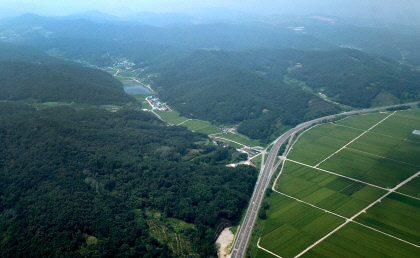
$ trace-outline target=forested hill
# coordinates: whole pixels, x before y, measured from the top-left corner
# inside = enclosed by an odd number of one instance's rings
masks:
[[[20,100],[31,99],[38,102],[58,101],[65,102],[72,102],[92,104],[118,104],[127,103],[135,100],[124,92],[122,83],[113,78],[110,74],[100,70],[73,65],[65,64],[41,64],[10,62],[0,62],[0,100]]]
[[[367,108],[372,106],[396,104],[418,100],[420,95],[420,72],[412,70],[408,67],[390,59],[380,57],[355,50],[343,49],[345,50],[337,51],[314,53],[308,53],[294,59],[297,63],[301,63],[301,67],[296,67],[290,74],[291,77],[304,82],[316,92],[321,92],[336,101],[350,106]]]
[[[206,136],[189,131],[183,127],[169,127],[148,113],[122,109],[115,113],[94,108],[77,110],[67,107],[59,107],[37,110],[18,103],[0,102],[0,187],[0,257],[45,257],[54,256],[77,257],[177,257],[188,255],[203,257],[215,254],[214,240],[216,226],[224,220],[235,221],[248,201],[257,177],[256,169],[247,165],[229,169],[225,166],[237,152],[232,148],[215,147]]]
[[[22,46],[6,43],[0,42],[0,61],[19,62],[36,63],[40,64],[53,63],[63,63],[63,61],[49,56],[39,49],[27,46]]]
[[[284,127],[295,125],[304,120],[338,111],[333,105],[322,100],[316,96],[299,88],[290,86],[280,81],[275,81],[261,74],[245,69],[226,60],[223,56],[224,52],[210,51],[197,51],[187,57],[157,68],[161,73],[155,84],[161,97],[172,105],[184,115],[194,118],[199,118],[217,123],[228,124],[240,124],[237,130],[251,137],[264,140],[272,139]]]
[[[345,49],[326,51],[312,51],[261,49],[245,51],[197,51],[185,57],[155,68],[160,74],[154,85],[163,99],[171,104],[185,116],[207,120],[220,124],[239,124],[238,131],[257,139],[272,139],[283,126],[291,126],[314,117],[328,114],[339,111],[332,105],[319,97],[325,95],[332,101],[359,108],[397,104],[418,100],[420,95],[420,72],[414,70],[393,60],[351,49]]]
[[[309,87],[316,93],[320,92],[337,102],[355,107],[369,107],[373,105],[388,105],[417,100],[420,93],[420,72],[412,69],[393,60],[352,49],[339,49],[341,50],[323,51],[275,50],[256,50],[241,52],[215,52],[214,54],[225,61],[249,70],[263,74],[269,78]]]
[[[299,49],[330,49],[338,47],[311,35],[298,34],[288,28],[263,25],[259,24],[238,24],[220,23],[179,26],[170,26],[162,28],[132,23],[121,24],[97,23],[83,19],[71,20],[63,20],[29,14],[25,14],[19,17],[0,20],[0,33],[4,33],[15,42],[24,42],[30,45],[32,40],[49,40],[53,38],[70,38],[98,40],[121,43],[147,42],[191,49],[218,47],[224,49],[244,49],[260,47],[295,47]],[[9,36],[11,30],[15,33]]]

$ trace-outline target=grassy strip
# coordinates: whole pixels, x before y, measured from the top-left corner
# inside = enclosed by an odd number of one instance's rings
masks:
[[[182,125],[193,131],[194,131],[210,135],[211,134],[221,133],[221,130],[216,126],[206,121],[198,120],[194,120],[196,119],[187,121],[184,123]]]
[[[156,113],[164,120],[169,123],[176,125],[185,121],[188,120],[187,118],[180,116],[178,112],[176,111],[163,111],[155,110]]]

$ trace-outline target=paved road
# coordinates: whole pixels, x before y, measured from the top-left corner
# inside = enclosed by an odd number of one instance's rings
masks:
[[[288,131],[275,140],[273,146],[268,155],[268,157],[264,165],[262,165],[259,177],[256,184],[249,206],[242,224],[240,228],[232,250],[231,257],[234,258],[241,258],[245,256],[246,251],[260,206],[271,178],[274,172],[272,169],[280,148],[287,139],[308,126],[326,119],[332,119],[338,117],[371,112],[383,110],[387,108],[401,106],[399,105],[367,109],[347,112],[326,116],[302,123]],[[413,103],[408,103],[403,105],[411,105],[418,104],[418,102]]]

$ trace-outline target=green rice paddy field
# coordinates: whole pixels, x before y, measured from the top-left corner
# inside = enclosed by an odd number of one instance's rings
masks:
[[[405,181],[420,171],[420,136],[412,134],[413,130],[420,130],[420,109],[413,109],[404,111],[368,114],[349,117],[334,123],[315,126],[301,135],[288,156],[283,170],[274,187],[274,192],[268,200],[270,206],[260,238],[259,247],[256,257],[276,257],[271,252],[280,257],[293,257],[297,256],[308,257],[420,257],[420,177],[415,177],[409,181]],[[332,232],[327,238],[315,245],[316,242]],[[339,230],[335,229],[347,221]]]
[[[190,120],[182,124],[188,128],[188,129],[206,134],[211,134],[220,133],[221,131],[218,127],[208,122],[199,120]]]

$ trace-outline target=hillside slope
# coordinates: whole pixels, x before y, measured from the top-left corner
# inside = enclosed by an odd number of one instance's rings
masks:
[[[293,84],[299,84],[310,88],[316,93],[322,93],[337,102],[355,107],[369,107],[373,105],[387,105],[413,101],[418,99],[420,92],[420,87],[418,83],[420,79],[420,72],[414,70],[393,60],[352,49],[338,49],[340,50],[321,51],[277,50],[257,50],[238,52],[224,52],[214,53],[220,58],[235,65],[264,75],[269,78]]]
[[[267,140],[280,131],[283,127],[294,125],[300,121],[314,117],[339,111],[334,106],[322,100],[313,94],[271,79],[251,71],[236,66],[219,57],[219,52],[207,51],[198,51],[185,58],[173,62],[157,69],[162,72],[155,84],[162,98],[167,101],[184,115],[194,118],[199,118],[217,123],[228,124],[240,124],[238,130],[243,133],[253,138]]]
[[[0,62],[0,100],[20,100],[31,99],[40,102],[56,101],[67,102],[73,102],[91,104],[118,104],[127,103],[135,100],[124,92],[123,85],[109,74],[100,70],[65,64],[40,64],[9,62]]]
[[[16,62],[39,63],[37,64],[56,63],[62,63],[62,61],[51,57],[46,54],[41,50],[33,47],[25,46],[21,46],[8,43],[0,42],[0,61]]]
[[[186,57],[154,67],[160,74],[154,85],[163,99],[171,104],[185,116],[207,120],[219,124],[239,125],[238,131],[257,139],[270,139],[285,127],[294,125],[302,121],[319,116],[337,112],[337,108],[322,99],[325,95],[329,100],[352,107],[359,108],[397,104],[418,100],[420,96],[420,72],[414,70],[393,60],[352,49],[344,49],[325,51],[311,51],[264,49],[243,51],[196,51]]]
[[[78,257],[179,257],[183,254],[195,254],[201,257],[215,255],[214,239],[216,227],[222,222],[237,220],[250,197],[257,175],[256,169],[250,166],[225,167],[236,150],[197,143],[209,140],[206,136],[192,132],[183,127],[169,127],[149,113],[124,109],[114,113],[96,108],[77,110],[67,107],[57,107],[38,110],[18,103],[0,102],[0,243],[0,257],[36,257],[55,256]],[[165,238],[159,237],[152,224],[157,223],[166,229]],[[182,239],[183,247],[179,251],[174,249]],[[156,212],[160,217],[151,217],[147,212]],[[181,227],[175,229],[173,224],[164,225],[168,221]],[[173,242],[166,242],[172,234]]]

